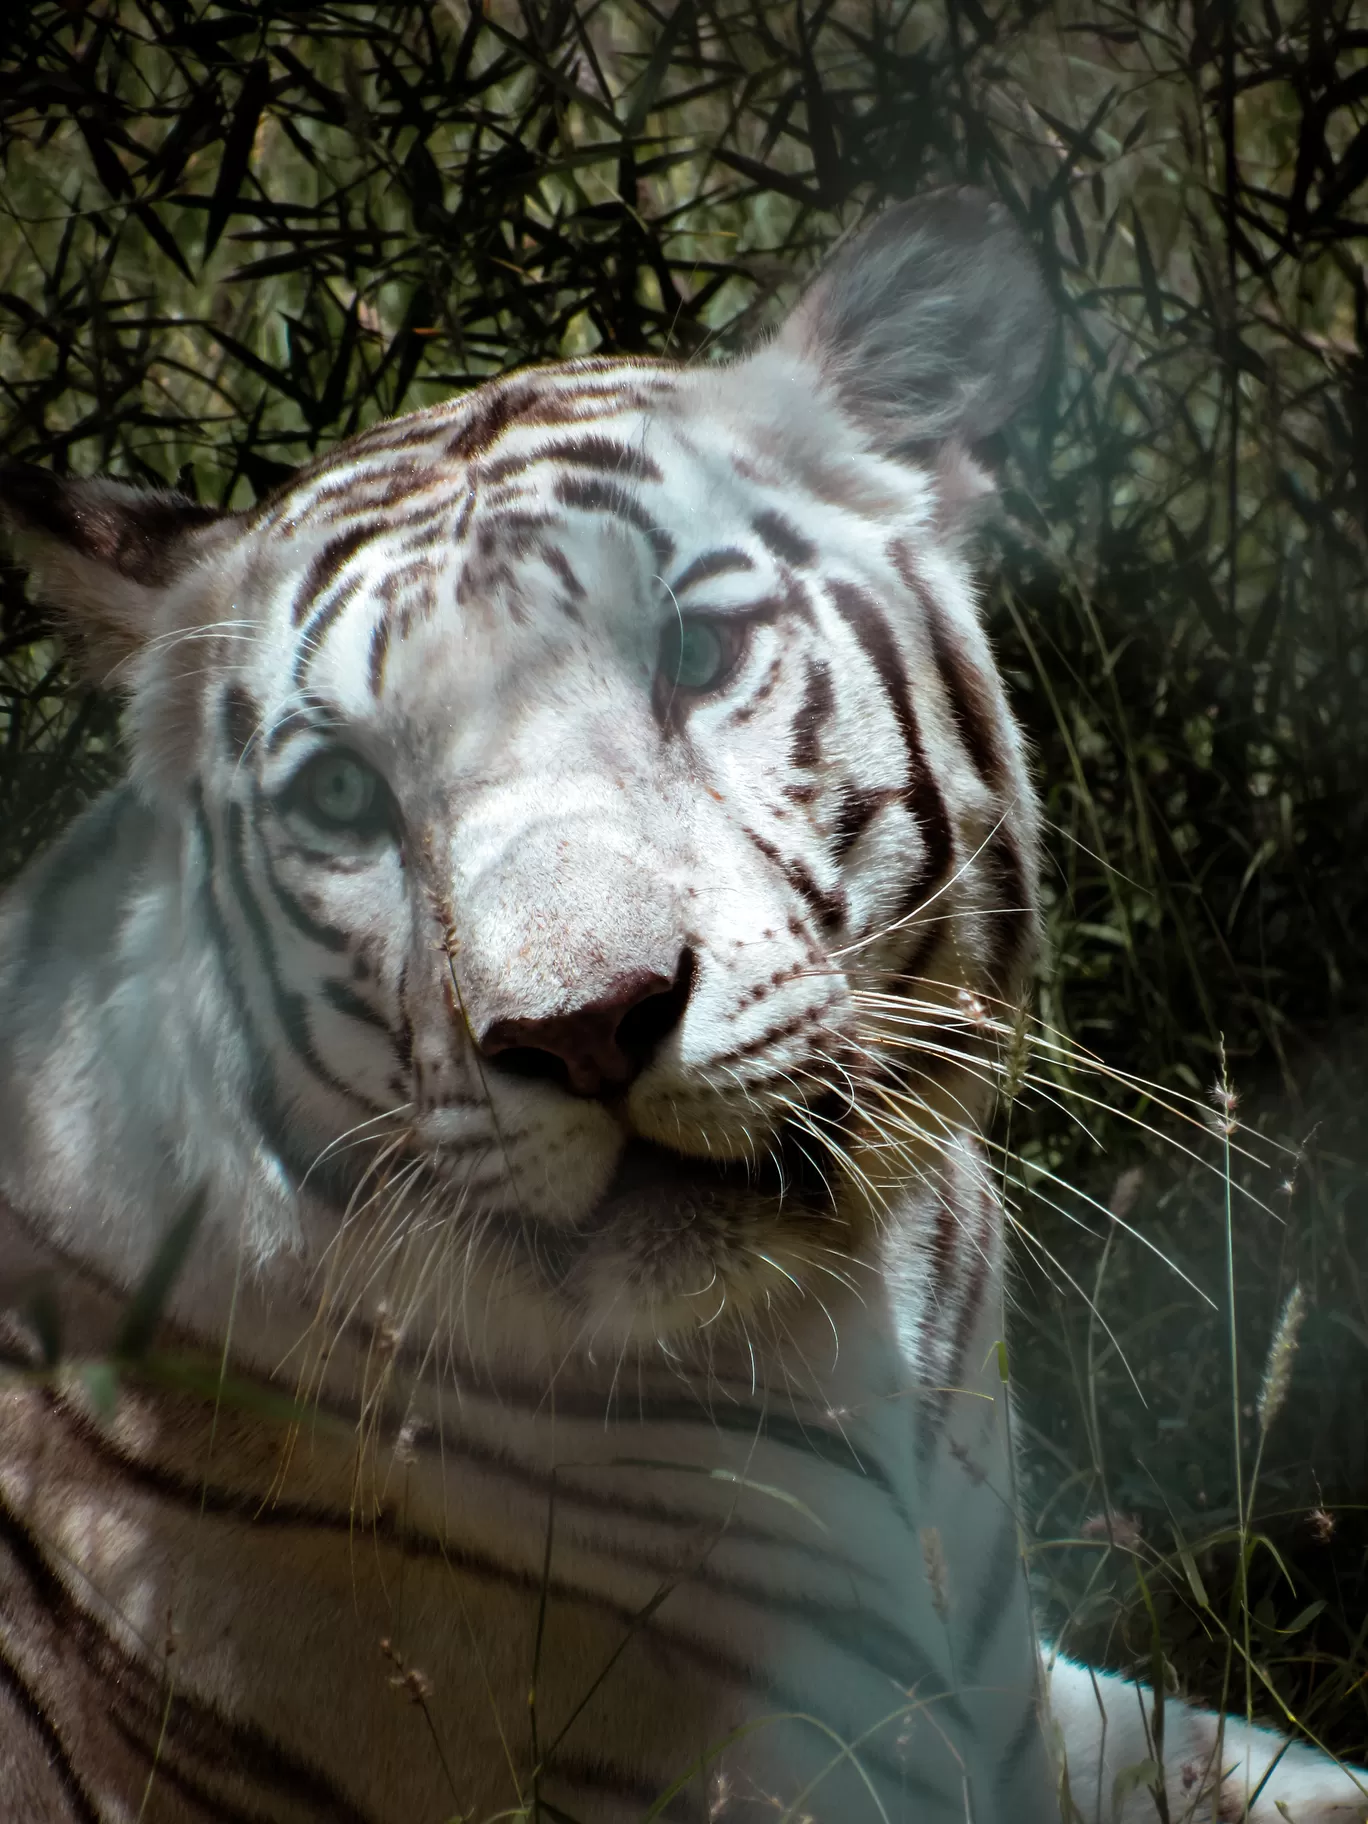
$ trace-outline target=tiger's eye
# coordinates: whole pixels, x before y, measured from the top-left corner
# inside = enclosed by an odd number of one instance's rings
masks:
[[[342,750],[329,750],[317,756],[303,768],[288,793],[289,807],[323,830],[370,833],[383,810],[383,785],[375,770],[354,755]]]
[[[728,644],[716,622],[707,619],[686,616],[667,623],[662,637],[660,671],[663,680],[669,687],[690,691],[704,691],[716,684],[726,670],[730,659]]]

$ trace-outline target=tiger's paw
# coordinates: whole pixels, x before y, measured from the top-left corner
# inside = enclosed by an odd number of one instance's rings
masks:
[[[1230,1716],[1223,1717],[1171,1698],[1163,1705],[1162,1750],[1157,1739],[1151,1691],[1111,1673],[1101,1673],[1059,1657],[1045,1667],[1060,1769],[1061,1816],[1066,1824],[1188,1824],[1368,1824],[1368,1772],[1339,1763],[1316,1749]]]

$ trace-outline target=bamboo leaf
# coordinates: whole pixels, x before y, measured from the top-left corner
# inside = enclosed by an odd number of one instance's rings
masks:
[[[224,140],[223,151],[205,225],[201,259],[206,259],[217,243],[228,221],[237,207],[239,195],[250,168],[253,147],[261,117],[270,93],[270,71],[266,59],[257,59],[244,72],[236,106]]]

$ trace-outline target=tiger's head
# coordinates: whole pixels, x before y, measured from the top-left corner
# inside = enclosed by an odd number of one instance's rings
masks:
[[[978,1117],[986,1076],[971,1061],[975,1008],[1015,993],[1032,946],[1036,826],[1021,747],[977,616],[964,546],[970,507],[987,484],[971,453],[1030,391],[1050,329],[1041,280],[1004,211],[974,192],[946,192],[891,210],[833,257],[772,342],[729,366],[598,359],[522,371],[352,438],[252,509],[229,515],[119,485],[10,470],[1,491],[44,595],[66,614],[96,670],[124,691],[132,780],[161,827],[178,833],[185,942],[202,946],[245,1056],[251,1117],[287,1172],[353,1225],[382,1209],[461,1241],[466,1261],[564,1310],[584,1336],[660,1336],[699,1328],[860,1253],[861,1237],[903,1181],[931,1178],[943,1138]]]

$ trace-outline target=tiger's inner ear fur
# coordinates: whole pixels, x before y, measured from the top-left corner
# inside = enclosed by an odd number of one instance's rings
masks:
[[[874,223],[835,251],[782,327],[773,351],[817,374],[820,384],[879,449],[892,456],[930,456],[940,475],[943,513],[949,519],[989,485],[969,459],[970,448],[1003,426],[1035,388],[1051,336],[1054,312],[1032,252],[1004,206],[979,190],[946,189],[886,210]]]
[[[233,518],[172,493],[145,491],[110,480],[64,478],[31,466],[0,465],[0,516],[11,535],[16,559],[31,571],[35,595],[57,611],[78,648],[92,681],[120,683],[119,668],[155,635],[178,622],[175,585],[209,557]]]

